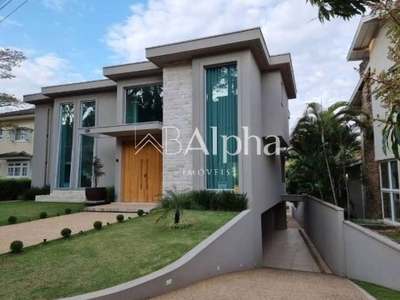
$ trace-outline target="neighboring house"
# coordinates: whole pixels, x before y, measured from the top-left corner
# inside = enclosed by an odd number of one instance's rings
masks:
[[[367,136],[364,132],[363,139],[363,177],[364,177],[366,216],[369,218],[383,218],[388,221],[395,221],[400,222],[400,193],[399,172],[400,164],[390,152],[385,156],[382,145],[382,126],[381,122],[373,121],[373,136]],[[392,67],[394,63],[387,58],[390,42],[386,36],[386,30],[379,21],[377,17],[369,16],[364,16],[361,20],[347,57],[348,61],[361,61],[360,68],[362,75],[370,71],[375,70],[379,73]],[[370,93],[375,87],[364,80],[364,76],[360,76],[360,79],[350,100],[351,105],[358,106],[370,114],[374,119],[385,118],[386,111],[381,106],[380,100]]]
[[[281,195],[285,193],[284,173],[284,161],[280,156],[258,153],[257,148],[276,141],[273,137],[266,140],[269,135],[277,136],[281,142],[280,147],[285,147],[289,137],[288,122],[288,100],[296,97],[295,79],[289,54],[270,56],[259,28],[145,49],[149,61],[103,68],[105,80],[78,83],[41,88],[43,93],[25,96],[23,101],[36,105],[35,139],[33,165],[33,186],[51,185],[51,195],[39,197],[40,201],[85,201],[84,188],[93,186],[91,161],[95,155],[103,161],[106,176],[100,178],[99,186],[115,186],[119,202],[158,202],[162,191],[175,188],[179,190],[193,189],[231,190],[246,193],[256,216],[254,229],[259,233],[261,229],[261,214],[275,206],[279,212],[275,217],[275,224],[286,226],[285,204],[281,202]],[[234,135],[243,139],[243,150],[237,155],[223,155],[223,135],[229,136]],[[194,133],[202,136],[210,156],[200,150],[186,151]],[[236,151],[237,141],[229,138],[226,150],[232,153]],[[198,148],[201,144],[198,138],[194,138],[191,148]],[[276,145],[272,143],[271,153]],[[267,222],[274,222],[272,216]]]
[[[35,118],[35,109],[26,109],[24,110],[2,113],[0,115],[0,179],[9,178],[31,178],[31,164],[33,148],[33,141]]]

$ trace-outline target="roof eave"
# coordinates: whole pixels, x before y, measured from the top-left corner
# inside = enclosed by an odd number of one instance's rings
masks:
[[[363,59],[369,56],[369,45],[372,39],[374,38],[380,22],[378,16],[363,16],[361,19],[354,37],[352,43],[348,52],[347,59],[349,61],[358,61]]]
[[[162,75],[162,69],[157,66],[154,63],[147,61],[143,62],[129,64],[119,65],[104,67],[103,70],[103,75],[111,80],[116,81],[126,79],[130,79],[139,77],[143,77],[157,75]]]

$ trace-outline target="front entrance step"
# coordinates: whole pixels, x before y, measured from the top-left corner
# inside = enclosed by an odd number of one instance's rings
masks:
[[[66,202],[77,203],[81,203],[86,201],[85,192],[84,190],[54,190],[50,195],[46,195],[36,196],[35,201],[38,202]]]
[[[110,204],[102,205],[86,207],[85,206],[84,211],[89,212],[111,212],[116,213],[114,212],[127,213],[136,213],[137,211],[141,209],[146,213],[148,213],[152,210],[157,207],[158,203],[112,203]]]

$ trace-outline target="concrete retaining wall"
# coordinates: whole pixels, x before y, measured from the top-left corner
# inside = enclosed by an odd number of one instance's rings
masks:
[[[343,209],[309,196],[307,202],[299,203],[298,208],[294,211],[293,216],[303,227],[318,250],[335,275],[342,276],[346,276],[346,271],[344,249],[343,227],[344,215]]]
[[[400,290],[400,245],[381,235],[371,230],[364,228],[349,221],[344,221],[344,211],[340,208],[312,197],[308,197],[308,201],[299,204],[298,208],[293,210],[293,217],[301,224],[320,253],[335,275],[346,276],[350,278],[368,282],[387,287],[396,290]]]
[[[347,277],[359,280],[373,283],[397,290],[400,290],[400,245],[370,230],[366,229],[351,222],[344,221],[345,253],[347,270]]]
[[[249,270],[254,268],[254,256],[252,226],[252,214],[250,209],[241,213],[177,261],[160,270],[130,282],[100,291],[69,298],[69,300],[87,300],[91,299],[104,300],[111,300],[115,299],[124,300],[136,300],[147,299],[194,283],[204,279],[228,273],[238,271]],[[170,280],[171,282],[167,287]]]

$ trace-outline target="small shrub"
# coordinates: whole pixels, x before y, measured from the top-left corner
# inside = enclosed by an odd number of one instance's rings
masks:
[[[50,187],[48,186],[46,186],[41,188],[35,187],[31,188],[25,191],[23,195],[23,200],[35,200],[35,197],[41,195],[49,195],[50,193]]]
[[[124,215],[120,214],[119,215],[118,214],[116,218],[119,223],[122,223],[124,220]]]
[[[44,219],[48,217],[46,216],[48,216],[46,212],[41,212],[39,216],[41,218],[39,219]]]
[[[93,225],[94,228],[98,230],[100,230],[101,229],[103,225],[101,221],[95,221]]]
[[[14,241],[10,244],[10,249],[12,253],[20,253],[22,251],[23,247],[23,242],[18,240]]]
[[[117,194],[114,186],[109,186],[111,187],[106,187],[106,203],[116,202],[115,201],[117,197]]]
[[[143,209],[139,209],[137,212],[137,213],[139,217],[143,215],[144,214],[144,210]]]
[[[13,216],[10,216],[8,219],[9,224],[13,224],[17,223],[17,217]]]
[[[66,208],[65,210],[65,214],[71,214],[72,213],[72,209],[70,208]]]
[[[216,193],[216,196],[212,198],[211,205],[211,210],[220,211],[234,211],[239,212],[247,209],[247,205],[248,201],[247,196],[244,194],[239,194],[229,191],[224,191]]]
[[[70,237],[72,232],[71,229],[67,228],[65,228],[61,230],[61,234],[64,238],[68,238]]]
[[[197,205],[200,209],[209,210],[211,210],[211,203],[216,196],[217,198],[217,193],[216,191],[204,190],[195,190],[190,193],[193,200]]]

